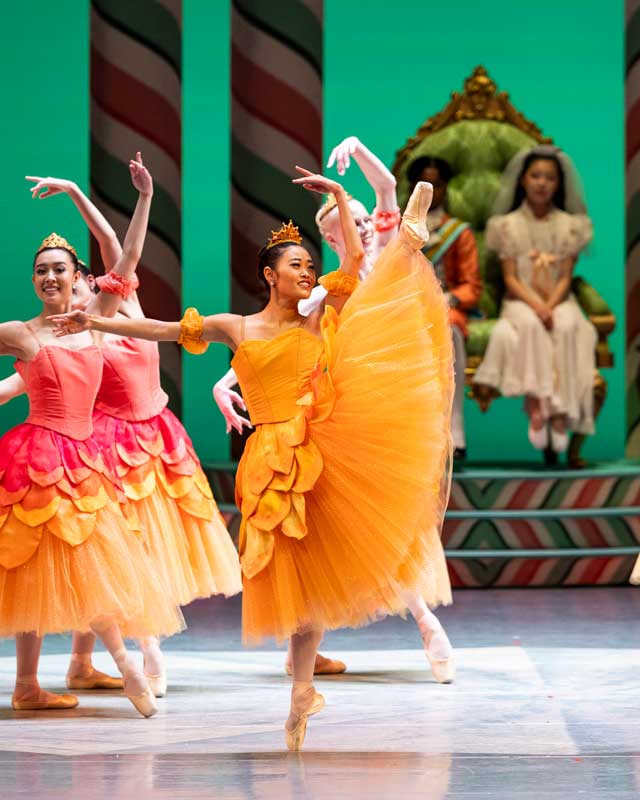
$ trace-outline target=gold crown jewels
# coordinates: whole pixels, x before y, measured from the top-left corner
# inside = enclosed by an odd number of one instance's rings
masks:
[[[36,252],[36,255],[46,249],[54,248],[63,249],[72,254],[77,259],[78,257],[75,249],[65,238],[58,235],[58,234],[54,232],[43,240],[40,246]]]
[[[317,215],[317,221],[318,223],[327,216],[330,211],[337,207],[337,202],[334,194],[329,194],[325,202],[321,207]],[[347,193],[346,198],[348,202],[353,199],[351,195]]]
[[[292,223],[290,219],[288,224],[283,223],[281,228],[277,232],[273,230],[266,246],[267,250],[277,245],[284,243],[288,243],[301,244],[302,238],[299,232],[299,228]]]

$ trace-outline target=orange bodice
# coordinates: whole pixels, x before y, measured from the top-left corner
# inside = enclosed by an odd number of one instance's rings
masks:
[[[304,494],[312,489],[322,471],[322,456],[309,436],[309,416],[313,405],[312,374],[322,352],[322,341],[303,329],[294,327],[272,340],[245,340],[239,346],[232,363],[240,384],[251,420],[256,429],[248,441],[236,477],[236,497],[243,516],[239,545],[242,569],[246,577],[252,578],[270,562],[277,533],[297,539],[305,538],[307,532]]]
[[[252,423],[256,425],[284,422],[295,417],[300,410],[299,400],[311,391],[311,373],[319,357],[322,347],[322,341],[302,328],[292,328],[271,340],[246,340],[241,343],[232,361],[233,368],[238,378]]]
[[[161,413],[168,403],[168,397],[161,387],[160,381],[158,345],[154,342],[131,338],[107,339],[102,348],[104,367],[102,382],[96,400],[95,409],[123,420],[134,421],[147,420]]]
[[[95,346],[89,346],[76,350],[51,345],[41,347],[35,357],[28,362],[16,360],[15,367],[25,383],[30,409],[26,423],[37,425],[78,440],[86,440],[92,433],[92,413],[96,396],[102,375],[103,363],[100,349]]]

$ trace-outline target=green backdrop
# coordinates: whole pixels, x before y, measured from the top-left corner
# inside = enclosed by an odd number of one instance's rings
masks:
[[[624,451],[623,376],[623,242],[624,220],[623,159],[623,1],[569,0],[561,4],[545,0],[526,6],[505,0],[482,3],[466,0],[445,4],[406,2],[391,7],[387,1],[325,0],[325,152],[346,135],[357,134],[386,162],[427,117],[439,110],[477,64],[483,63],[516,105],[573,156],[583,178],[596,235],[591,249],[579,264],[579,272],[597,285],[615,311],[620,323],[611,341],[618,362],[615,369],[606,371],[610,396],[586,452],[594,458],[620,458]],[[39,241],[55,228],[87,253],[87,235],[66,197],[32,203],[22,176],[30,172],[72,177],[86,190],[88,182],[88,5],[72,0],[33,0],[4,12],[1,39],[4,115],[0,133],[5,181],[0,203],[5,234],[4,289],[0,295],[0,319],[27,318],[38,310],[30,285],[31,256]],[[222,4],[203,0],[184,0],[183,129],[183,301],[209,313],[228,309],[229,157],[229,16]],[[211,403],[211,385],[229,364],[224,348],[213,346],[204,357],[184,356],[185,421],[204,460],[225,460],[229,452],[222,419]],[[485,418],[470,401],[466,407],[470,453],[473,458],[532,459],[519,400],[498,400]],[[347,188],[372,205],[372,197],[356,168],[346,177]],[[0,429],[24,419],[25,403],[0,408]],[[11,372],[10,359],[0,359],[0,376]]]

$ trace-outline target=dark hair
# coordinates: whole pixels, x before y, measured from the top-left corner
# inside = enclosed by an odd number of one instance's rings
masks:
[[[553,162],[556,166],[558,174],[558,187],[552,199],[553,204],[560,210],[565,210],[565,178],[563,169],[560,161],[555,155],[547,153],[541,154],[534,151],[527,155],[524,161],[518,178],[512,206],[511,205],[510,212],[520,207],[526,196],[526,193],[522,184],[522,179],[534,161],[545,160]]]
[[[32,270],[35,269],[35,265],[38,257],[42,252],[44,252],[55,249],[60,249],[67,253],[71,259],[73,266],[76,271],[80,269],[79,262],[78,258],[71,252],[65,248],[55,247],[47,247],[38,251],[35,255],[33,261]]]
[[[293,242],[284,242],[269,248],[265,245],[258,253],[259,262],[258,265],[258,276],[260,280],[264,285],[269,293],[270,287],[269,283],[264,275],[264,269],[267,267],[274,269],[281,255],[289,248],[293,246],[300,246]]]
[[[423,171],[428,168],[433,168],[437,169],[441,180],[447,184],[453,175],[453,171],[451,165],[445,160],[439,157],[425,156],[421,156],[411,163],[407,171],[407,175],[410,185],[413,186],[418,182]]]
[[[85,262],[79,259],[78,260],[78,264],[77,268],[82,274],[86,278],[92,276],[92,272]]]

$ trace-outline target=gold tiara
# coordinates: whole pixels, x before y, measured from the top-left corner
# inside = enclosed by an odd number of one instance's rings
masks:
[[[75,248],[64,238],[54,232],[43,240],[40,246],[36,252],[36,255],[43,251],[43,250],[52,248],[63,249],[72,254],[77,259],[78,257]]]
[[[332,210],[337,207],[337,202],[334,194],[329,194],[326,201],[321,207],[318,213],[316,218],[318,223],[322,221],[328,214]],[[351,195],[347,194],[346,196],[347,202],[353,199]]]
[[[302,238],[299,232],[299,228],[292,223],[291,219],[288,224],[283,223],[281,228],[277,232],[273,230],[266,246],[267,250],[277,245],[284,243],[290,243],[301,244]]]

